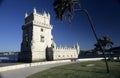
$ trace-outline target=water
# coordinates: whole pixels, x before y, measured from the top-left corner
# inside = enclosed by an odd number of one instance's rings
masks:
[[[0,63],[13,63],[17,62],[18,58],[18,55],[0,55]],[[103,55],[79,55],[78,59],[79,58],[94,58],[103,57]],[[120,55],[120,54],[108,54],[105,56],[110,57],[114,57]]]
[[[18,58],[18,56],[16,55],[0,55],[0,63],[6,63],[17,62]]]

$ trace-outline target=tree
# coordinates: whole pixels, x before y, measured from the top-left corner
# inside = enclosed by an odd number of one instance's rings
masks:
[[[101,43],[98,38],[96,32],[91,18],[87,10],[82,8],[80,3],[79,0],[55,0],[53,4],[55,13],[56,13],[56,18],[61,21],[63,20],[64,15],[67,16],[65,15],[66,13],[68,18],[71,22],[73,12],[77,12],[75,11],[80,12],[84,12],[88,18],[88,20],[90,24],[90,26],[95,37],[97,41],[104,56],[105,60],[106,67],[107,69],[107,73],[109,73],[109,69],[107,61],[106,56],[102,47]],[[76,8],[73,6],[77,5],[79,7]]]
[[[100,38],[99,41],[100,42],[102,47],[104,50],[105,51],[108,49],[112,48],[113,43],[114,44],[108,36],[103,36],[103,38]],[[94,49],[95,52],[100,51],[101,51],[100,46],[98,43],[98,42],[94,44],[95,48]],[[112,53],[113,52],[109,52],[110,56]],[[110,57],[109,56],[109,58],[110,58]]]
[[[108,36],[103,36],[103,38],[99,38],[99,42],[100,42],[103,49],[106,50],[106,48],[112,48],[113,43],[114,44]],[[98,43],[98,42],[94,44],[96,50],[99,51],[100,51],[100,45]]]
[[[111,49],[113,44],[114,46],[114,44],[108,36],[103,36],[104,41],[105,45],[105,47],[110,47]]]

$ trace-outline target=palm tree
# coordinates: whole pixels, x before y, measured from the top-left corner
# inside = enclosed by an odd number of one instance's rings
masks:
[[[104,50],[105,51],[108,49],[112,48],[113,43],[114,44],[108,36],[103,36],[102,40],[100,37],[99,42],[100,42],[102,47]],[[98,43],[98,42],[93,45],[95,46],[94,51],[97,51],[95,52],[100,51],[101,51],[100,46]],[[110,58],[110,54],[111,56],[112,52],[109,52],[109,60]]]
[[[107,48],[112,48],[113,43],[114,44],[108,36],[103,36],[103,38],[100,38],[98,39],[101,44],[102,47],[105,51],[106,49]],[[99,52],[100,50],[100,44],[99,46],[98,42],[94,44],[96,50],[97,49]]]
[[[100,46],[100,48],[104,56],[105,60],[106,67],[107,69],[107,73],[109,73],[109,69],[107,61],[106,56],[102,47],[101,43],[98,38],[96,33],[95,30],[92,20],[87,10],[82,8],[80,3],[79,0],[55,0],[53,4],[55,13],[56,13],[56,18],[61,21],[62,21],[65,14],[67,14],[70,21],[72,18],[72,16],[73,12],[77,12],[75,11],[80,12],[81,12],[81,11],[85,13],[88,18],[88,20],[90,24],[92,31],[97,41]],[[76,8],[74,8],[74,4],[75,5],[79,6]]]
[[[105,45],[105,48],[112,48],[112,47],[114,44],[108,36],[103,36],[104,41]],[[108,53],[111,55],[112,53],[113,52]],[[109,58],[110,58],[110,57],[109,56]]]
[[[112,48],[113,43],[114,44],[108,36],[103,36],[104,41],[106,45],[104,46]]]

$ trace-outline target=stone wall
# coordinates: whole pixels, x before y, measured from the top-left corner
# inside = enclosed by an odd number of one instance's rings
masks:
[[[65,59],[71,59],[78,58],[78,54],[80,53],[78,53],[76,48],[68,48],[56,47],[58,48],[54,48],[53,51],[53,58],[54,60]]]
[[[68,48],[66,47],[53,47],[55,48],[49,47],[51,48],[47,48],[46,53],[46,58],[49,62],[51,60],[55,60],[68,59],[73,59],[78,58],[78,57],[80,50],[79,51],[77,47]]]

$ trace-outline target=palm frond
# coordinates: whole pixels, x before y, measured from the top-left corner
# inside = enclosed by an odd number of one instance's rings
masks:
[[[67,15],[69,20],[71,20],[74,10],[74,4],[78,3],[78,0],[55,0],[53,4],[55,13],[56,13],[56,18],[61,21],[63,20],[63,16],[66,15]],[[66,11],[67,11],[67,12],[66,13]]]

